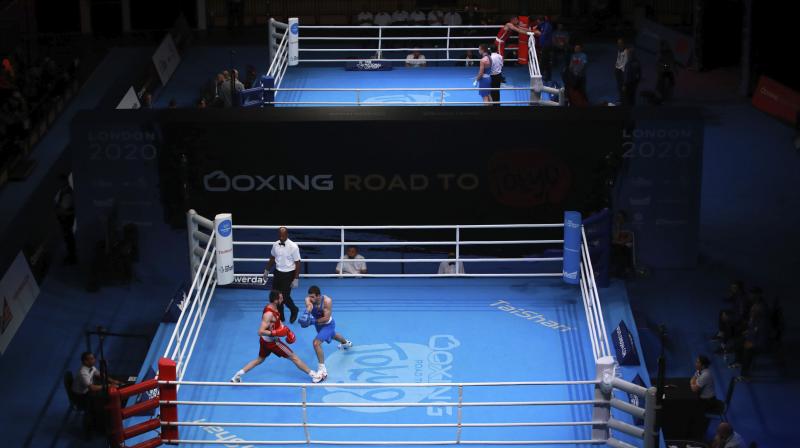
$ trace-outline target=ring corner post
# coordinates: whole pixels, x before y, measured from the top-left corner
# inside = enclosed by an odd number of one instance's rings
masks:
[[[177,366],[174,360],[167,358],[160,358],[158,363],[159,397],[161,401],[160,408],[160,412],[162,423],[162,431],[161,436],[163,440],[168,441],[177,440],[179,437],[178,427],[174,425],[164,425],[163,421],[172,422],[178,422],[178,412],[177,405],[173,403],[164,403],[177,400],[177,385],[160,383],[163,381],[172,382],[177,381]]]
[[[296,17],[291,17],[288,21],[289,30],[288,37],[288,66],[297,66],[299,63],[299,19]]]
[[[189,254],[189,268],[190,280],[193,278],[196,272],[196,266],[198,262],[195,252],[195,248],[199,246],[197,239],[195,237],[195,232],[198,231],[198,225],[195,219],[197,212],[193,209],[189,209],[186,214],[187,224],[187,231]]]
[[[595,385],[594,394],[594,400],[597,402],[593,405],[592,418],[592,422],[603,422],[592,425],[592,440],[608,440],[610,435],[608,423],[611,417],[611,413],[609,401],[612,397],[612,380],[615,376],[615,362],[613,357],[609,356],[605,356],[596,360],[596,379],[600,382]]]
[[[107,402],[106,406],[109,417],[110,431],[109,440],[116,446],[124,446],[125,441],[123,423],[121,397],[119,391],[116,387],[112,386],[108,388]]]
[[[659,410],[657,403],[657,387],[651,387],[646,390],[645,399],[644,436],[643,448],[657,448],[659,445],[659,433],[657,425],[658,418],[657,414]]]
[[[581,256],[581,234],[582,218],[580,212],[574,211],[564,211],[564,218],[563,255],[563,273],[562,278],[565,283],[574,285],[580,283],[579,275]]]
[[[215,216],[214,223],[214,227],[216,234],[214,243],[215,247],[216,263],[216,281],[218,285],[228,285],[234,282],[235,275],[234,268],[233,243],[233,234],[232,215],[229,213],[223,213]]]

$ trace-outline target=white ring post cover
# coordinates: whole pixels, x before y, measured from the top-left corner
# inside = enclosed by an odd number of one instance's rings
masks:
[[[231,284],[234,280],[233,240],[232,231],[232,215],[229,213],[215,215],[214,227],[216,231],[215,243],[217,274],[217,285],[226,285]]]
[[[289,29],[288,38],[288,66],[296,66],[299,62],[299,23],[298,18],[294,17],[288,20]]]

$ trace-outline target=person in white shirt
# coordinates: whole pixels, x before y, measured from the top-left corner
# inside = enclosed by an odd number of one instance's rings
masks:
[[[490,60],[491,64],[490,68],[491,88],[499,88],[504,81],[504,77],[502,73],[504,63],[504,59],[500,54],[495,51],[491,51],[490,56]],[[492,90],[491,95],[494,106],[500,106],[500,90]]]
[[[410,24],[417,25],[417,26],[424,25],[426,22],[427,17],[425,13],[418,9],[410,13],[409,20]]]
[[[399,8],[392,12],[391,17],[391,24],[395,26],[407,25],[409,18],[409,13],[406,11]]]
[[[366,5],[362,9],[362,11],[357,14],[356,19],[358,25],[363,26],[369,26],[373,25],[374,16],[373,16],[372,12],[368,11]]]
[[[354,246],[349,246],[346,251],[345,255],[345,259],[337,264],[336,269],[336,274],[345,274],[354,275],[367,273],[367,265],[363,256],[359,254],[357,248]]]
[[[74,378],[72,385],[72,392],[78,396],[85,396],[90,393],[97,393],[103,390],[102,381],[102,376],[100,370],[95,367],[96,359],[93,353],[89,352],[84,352],[81,356],[81,366],[78,371],[78,375]],[[109,384],[116,386],[122,383],[110,377],[108,377]]]
[[[418,48],[414,48],[413,52],[406,57],[405,64],[406,67],[426,67],[426,59],[424,55],[420,52]]]
[[[444,17],[444,12],[437,7],[439,6],[434,6],[434,8],[428,13],[427,18],[428,25],[435,26],[442,25]]]
[[[300,262],[301,259],[298,245],[288,238],[288,229],[285,227],[279,227],[279,240],[273,243],[268,263],[264,272],[265,281],[272,266],[276,266],[274,274],[274,280],[272,289],[280,291],[283,295],[283,302],[278,305],[278,310],[281,317],[281,321],[285,321],[284,305],[290,309],[290,323],[294,323],[297,319],[298,309],[291,297],[291,289],[299,286]]]
[[[459,261],[456,264],[455,257],[455,253],[451,251],[448,255],[448,258],[453,259],[448,261],[442,261],[439,266],[438,270],[438,274],[448,274],[465,273],[463,262]]]
[[[446,13],[444,14],[443,21],[444,24],[450,26],[457,26],[462,25],[462,20],[461,15],[456,11],[451,9]]]
[[[388,12],[384,11],[380,11],[379,13],[375,15],[374,20],[375,25],[380,26],[387,26],[391,24],[392,20],[391,16]]]
[[[95,367],[96,357],[90,352],[84,352],[81,356],[81,366],[73,380],[71,387],[71,391],[72,399],[79,409],[83,409],[86,413],[89,423],[93,425],[105,421],[105,398],[103,393],[102,376],[100,370]],[[118,386],[122,383],[108,376],[108,383],[112,386]]]

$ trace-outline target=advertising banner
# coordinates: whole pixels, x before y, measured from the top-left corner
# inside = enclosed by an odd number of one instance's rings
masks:
[[[39,287],[30,269],[24,254],[20,252],[0,280],[0,337],[0,356],[4,353],[39,294]]]
[[[174,41],[170,33],[168,32],[152,57],[153,62],[162,84],[162,85],[166,85],[172,75],[180,63],[180,57]]]
[[[752,103],[754,107],[786,122],[793,124],[797,124],[798,111],[800,111],[800,93],[785,86],[765,76],[761,76],[755,91],[752,97]]]

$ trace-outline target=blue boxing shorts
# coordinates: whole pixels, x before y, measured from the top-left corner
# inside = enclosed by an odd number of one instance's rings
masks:
[[[335,322],[332,318],[330,322],[322,325],[317,325],[316,328],[318,333],[315,338],[321,341],[329,344],[335,335]]]
[[[491,78],[487,75],[485,75],[479,79],[478,87],[482,89],[491,88]],[[483,97],[492,95],[490,90],[479,90],[478,92],[479,96]]]

